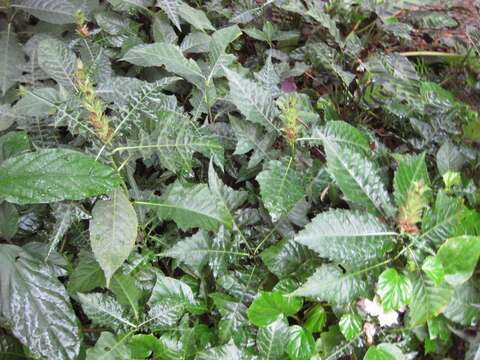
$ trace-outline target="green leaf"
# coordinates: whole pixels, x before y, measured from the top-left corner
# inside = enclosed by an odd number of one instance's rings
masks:
[[[43,21],[55,24],[68,24],[75,23],[75,13],[78,7],[72,1],[64,0],[13,0],[11,6],[27,12]]]
[[[413,287],[413,294],[408,317],[409,323],[412,327],[421,325],[443,312],[450,302],[453,294],[453,289],[447,284],[443,284],[437,287],[429,278],[425,278],[421,273],[411,279]]]
[[[194,60],[185,58],[180,48],[175,45],[164,43],[156,43],[152,44],[135,46],[126,53],[123,60],[139,66],[164,66],[168,71],[178,75],[195,85],[201,90],[204,86],[206,79],[200,68]]]
[[[56,104],[60,102],[59,92],[55,88],[48,87],[44,88],[39,88],[31,90],[16,103],[15,104],[12,109],[17,115],[30,116],[36,116],[40,117],[50,115],[55,113]]]
[[[347,313],[341,316],[339,323],[340,330],[346,339],[349,341],[359,336],[362,331],[363,319],[359,314],[355,313]]]
[[[132,359],[135,360],[145,359],[149,358],[152,353],[156,354],[161,351],[161,342],[154,336],[150,334],[138,334],[133,336],[132,336],[128,344],[128,346],[131,352]]]
[[[389,196],[375,164],[362,155],[353,151],[347,147],[341,148],[329,142],[328,139],[324,139],[324,146],[327,157],[327,164],[328,170],[341,190],[346,200],[356,207],[362,208],[374,214],[381,214],[392,215],[392,208]]]
[[[288,335],[287,352],[291,360],[309,360],[315,351],[315,341],[311,333],[307,331],[299,325],[294,325],[290,327],[289,326]]]
[[[100,200],[96,202],[92,212],[92,219],[90,223],[90,240],[92,249],[96,259],[104,272],[107,286],[109,286],[110,280],[115,272],[123,263],[128,257],[135,245],[137,234],[138,220],[135,210],[121,188],[117,189],[111,195],[110,200]]]
[[[242,359],[242,353],[240,349],[232,342],[219,346],[208,349],[197,354],[196,360],[223,360]]]
[[[303,285],[291,294],[295,296],[304,296],[313,297],[320,301],[325,301],[340,305],[347,304],[361,296],[366,296],[366,283],[358,275],[346,273],[344,274],[339,267],[332,265],[322,265],[313,275],[309,277]]]
[[[78,297],[82,306],[84,312],[93,323],[93,324],[110,328],[116,331],[124,330],[126,328],[134,328],[135,324],[132,323],[122,307],[115,299],[113,296],[107,293],[92,293],[86,294],[78,293]]]
[[[374,216],[364,212],[348,210],[337,210],[333,209],[319,214],[302,230],[294,237],[295,241],[310,248],[316,252],[322,257],[327,258],[333,261],[352,266],[358,266],[370,264],[385,256],[388,251],[392,250],[394,243],[393,237],[396,233],[388,230],[387,226],[383,224]]]
[[[222,317],[218,324],[219,336],[222,341],[227,341],[239,334],[248,323],[247,314],[247,307],[242,302],[243,299],[239,301],[234,299],[231,297],[222,293],[213,293],[209,295],[212,299],[216,308],[220,313]]]
[[[425,161],[425,153],[418,155],[406,155],[401,157],[394,178],[394,196],[397,207],[400,208],[406,205],[410,194],[415,190],[416,184],[421,184],[427,187],[431,186]]]
[[[38,63],[42,70],[59,84],[68,89],[77,89],[73,78],[76,66],[76,62],[77,60],[74,52],[65,45],[62,41],[51,38],[47,38],[39,43],[38,48]]]
[[[206,230],[216,231],[220,224],[229,225],[229,220],[225,218],[218,207],[216,201],[212,201],[214,197],[206,184],[199,184],[192,186],[185,186],[177,181],[169,189],[161,199],[161,202],[151,204],[156,206],[159,218],[163,220],[170,219],[174,221],[183,230],[199,227]]]
[[[224,70],[229,83],[230,92],[229,95],[229,99],[245,117],[250,122],[262,125],[268,130],[272,130],[279,131],[272,120],[277,116],[278,111],[273,100],[273,96],[266,90],[253,80],[246,79],[237,73],[225,68]]]
[[[262,359],[271,360],[281,359],[285,351],[288,340],[288,325],[285,319],[279,319],[266,327],[260,328],[257,333],[256,344],[260,355]]]
[[[123,274],[118,272],[112,277],[110,284],[110,290],[114,293],[117,300],[120,304],[132,310],[136,320],[138,320],[139,316],[139,302],[142,295],[142,291],[136,286],[135,280],[132,276]]]
[[[471,326],[477,324],[480,317],[480,310],[478,306],[478,300],[480,297],[480,292],[477,284],[472,279],[456,287],[453,294],[452,300],[443,313],[445,317],[451,321],[458,323],[465,326]]]
[[[181,30],[179,19],[179,1],[177,0],[157,0],[156,5],[162,9],[178,30]]]
[[[29,138],[26,132],[22,131],[11,131],[0,137],[0,163],[9,158],[20,154],[29,151],[31,147]]]
[[[190,24],[194,27],[200,30],[215,30],[215,29],[203,11],[194,8],[190,6],[186,3],[181,0],[178,7],[178,13],[181,18]]]
[[[265,327],[278,320],[283,318],[283,316],[291,316],[297,313],[303,307],[303,299],[293,296],[286,295],[278,291],[273,292],[261,292],[255,299],[248,309],[247,315],[250,322],[256,326]]]
[[[90,197],[107,193],[112,190],[120,184],[120,179],[113,169],[96,161],[92,157],[75,151],[64,149],[46,149],[20,155],[4,161],[0,166],[0,196],[10,202],[20,204],[45,203],[64,200],[80,200]]]
[[[0,202],[0,237],[9,240],[16,234],[18,227],[19,215],[15,205],[5,202]]]
[[[348,123],[343,121],[328,121],[326,125],[320,129],[315,129],[313,133],[314,137],[311,139],[307,139],[315,143],[317,139],[333,146],[337,146],[341,148],[347,148],[358,153],[369,157],[372,152],[369,142],[365,135]]]
[[[305,322],[303,326],[305,329],[312,333],[320,333],[323,329],[326,323],[327,319],[327,315],[324,309],[319,303],[312,308],[307,313]]]
[[[14,336],[28,347],[36,357],[42,357],[50,359],[74,359],[80,354],[80,336],[76,317],[63,284],[57,280],[56,275],[48,265],[35,258],[18,246],[12,245],[0,244],[0,314],[7,322]]]
[[[441,176],[450,171],[453,172],[459,172],[466,161],[466,159],[458,148],[458,147],[453,144],[449,141],[446,141],[439,149],[436,155],[436,161],[438,170]]]
[[[2,50],[2,54],[0,57],[0,84],[1,96],[5,95],[10,88],[17,83],[22,74],[22,66],[25,63],[24,54],[21,47],[17,41],[15,31],[14,33],[12,24],[9,24],[5,31],[0,32],[0,47]]]
[[[438,250],[437,256],[443,264],[446,282],[453,286],[457,286],[467,281],[472,276],[480,256],[480,237],[470,236],[461,236],[457,237],[451,238],[442,244]]]
[[[384,343],[378,344],[380,345],[370,347],[362,360],[406,360],[406,357],[398,347],[392,344]]]
[[[409,279],[403,275],[398,273],[393,267],[383,271],[379,278],[377,288],[377,292],[382,300],[382,304],[385,310],[397,310],[410,303],[412,295],[412,286]]]
[[[302,178],[294,168],[293,159],[292,157],[288,163],[274,160],[267,163],[266,168],[257,175],[256,179],[260,186],[260,195],[265,206],[268,210],[273,222],[277,222],[281,217],[289,213],[298,201],[302,199],[305,195]]]
[[[105,277],[100,266],[91,253],[84,250],[82,250],[79,255],[79,262],[71,274],[69,279],[68,288],[69,292],[73,294],[79,292],[88,292],[96,288],[106,286]]]
[[[12,336],[2,335],[0,338],[0,360],[14,360],[21,359],[25,358],[25,353],[24,353],[22,344],[18,340]]]
[[[126,343],[128,336],[124,336],[123,338],[117,337],[113,334],[109,332],[102,332],[98,340],[93,348],[87,349],[86,356],[86,360],[132,360],[131,353],[129,348]]]
[[[428,256],[424,261],[422,265],[422,269],[430,279],[434,282],[435,286],[439,286],[443,282],[445,275],[445,271],[442,264],[441,259],[437,256]]]
[[[459,198],[450,197],[443,192],[438,192],[434,208],[434,209],[424,214],[422,221],[422,232],[420,237],[420,241],[438,245],[451,236],[454,232],[456,227],[460,224],[464,207],[461,199]]]

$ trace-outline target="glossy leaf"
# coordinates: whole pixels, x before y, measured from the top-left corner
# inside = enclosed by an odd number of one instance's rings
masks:
[[[362,331],[363,320],[359,314],[355,313],[349,313],[342,315],[339,322],[340,330],[346,339],[350,341],[360,335]]]
[[[116,337],[115,335],[109,332],[102,332],[94,347],[87,350],[86,355],[86,360],[96,360],[100,359],[107,360],[130,360],[132,359],[130,350],[127,345],[125,338]]]
[[[273,360],[276,359],[281,359],[283,354],[286,350],[286,346],[288,341],[288,327],[287,323],[285,319],[279,319],[272,323],[266,327],[263,327],[258,330],[256,339],[256,343],[259,353],[263,359]]]
[[[433,281],[436,286],[438,286],[443,282],[445,275],[445,271],[442,264],[441,259],[437,256],[428,256],[424,261],[422,265],[422,269],[429,278]]]
[[[251,323],[257,326],[263,327],[267,326],[276,321],[283,318],[283,316],[290,316],[296,314],[301,308],[303,304],[303,300],[300,298],[283,294],[282,292],[275,291],[273,292],[261,292],[257,298],[253,302],[248,309],[248,318]]]
[[[315,351],[315,342],[313,336],[308,331],[297,325],[289,327],[288,334],[287,352],[291,360],[309,360]]]
[[[379,278],[377,288],[377,292],[382,300],[382,304],[385,310],[397,310],[409,304],[412,297],[412,286],[409,279],[403,275],[398,273],[393,267],[383,271]]]
[[[112,190],[120,184],[120,179],[113,169],[96,161],[91,157],[76,151],[64,149],[48,149],[20,155],[8,159],[0,165],[0,196],[10,202],[21,204],[53,202],[63,200],[79,200],[107,193]]]
[[[78,296],[83,310],[92,322],[97,325],[107,327],[115,331],[136,327],[127,314],[124,309],[112,295],[105,293],[95,293],[83,294],[79,293]]]
[[[425,153],[414,156],[405,156],[400,159],[397,170],[396,169],[394,180],[394,194],[396,205],[400,208],[406,205],[409,195],[414,191],[417,184],[421,184],[426,187],[430,187],[430,182],[425,161]]]
[[[27,12],[43,21],[45,21],[54,24],[69,24],[75,22],[74,14],[78,7],[72,1],[64,0],[12,0],[12,6],[14,7]]]

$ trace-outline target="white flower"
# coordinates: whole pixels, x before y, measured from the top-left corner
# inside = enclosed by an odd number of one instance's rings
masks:
[[[391,326],[398,323],[398,314],[396,311],[392,310],[385,312],[382,305],[380,304],[377,296],[376,295],[372,301],[365,298],[360,300],[358,303],[360,310],[374,317],[377,317],[379,322],[380,326],[384,327],[385,326]]]

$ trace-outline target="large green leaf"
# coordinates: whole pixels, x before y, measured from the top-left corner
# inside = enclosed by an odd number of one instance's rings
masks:
[[[322,257],[347,265],[358,266],[365,265],[374,262],[385,255],[389,251],[393,249],[395,232],[389,231],[387,226],[379,221],[375,216],[364,212],[349,210],[330,210],[319,214],[301,231],[293,238],[298,242],[310,248],[316,252]]]
[[[102,332],[94,347],[88,349],[86,353],[86,360],[132,360],[131,353],[129,348],[126,343],[129,336],[124,336],[123,338],[117,337],[113,334],[109,332]]]
[[[477,283],[472,279],[468,281],[456,287],[455,287],[452,300],[443,313],[445,317],[451,321],[458,323],[465,326],[471,326],[477,323],[480,318],[480,310],[478,306],[478,300],[480,297],[480,290]]]
[[[419,273],[411,279],[413,286],[413,295],[408,316],[410,325],[415,326],[421,325],[443,312],[451,300],[453,293],[453,289],[448,284],[444,284],[437,286],[428,278],[421,273]]]
[[[182,77],[196,86],[200,89],[204,87],[206,79],[200,68],[194,60],[185,58],[179,47],[175,45],[164,43],[156,43],[152,44],[135,46],[126,53],[123,59],[124,60],[136,65],[143,66],[164,66],[169,71]]]
[[[374,163],[361,154],[354,151],[347,147],[340,147],[330,142],[325,137],[324,142],[324,146],[327,157],[327,162],[328,170],[343,193],[346,200],[356,207],[365,209],[371,213],[380,214],[392,215],[393,210],[390,202],[390,198],[385,186]]]
[[[289,316],[296,314],[301,308],[303,304],[303,300],[300,298],[286,295],[278,291],[272,292],[261,292],[256,298],[250,306],[247,313],[249,321],[256,326],[264,327],[269,325],[279,319],[283,318],[284,315]]]
[[[267,326],[268,327],[263,327],[258,330],[256,341],[257,347],[262,359],[268,360],[272,360],[281,359],[285,351],[288,340],[288,325],[286,319],[280,319]]]
[[[192,186],[186,186],[177,181],[169,189],[162,197],[160,202],[152,203],[156,208],[158,216],[162,219],[171,219],[183,230],[199,227],[206,230],[217,230],[220,224],[229,225],[231,220],[225,218],[225,214],[221,212],[214,197],[206,184],[199,184]]]
[[[237,73],[231,70],[225,68],[225,73],[229,82],[230,91],[229,95],[229,99],[245,117],[249,121],[259,124],[270,130],[278,130],[274,123],[274,119],[277,115],[278,111],[273,100],[272,94],[270,93],[253,80],[246,79]]]
[[[117,302],[113,296],[107,293],[95,293],[83,294],[79,293],[78,296],[83,310],[90,320],[96,325],[107,327],[113,330],[118,331],[135,327],[131,320],[121,305]]]
[[[382,300],[382,305],[385,310],[397,310],[409,304],[412,296],[412,286],[409,279],[403,275],[398,273],[393,267],[383,271],[379,278],[377,288],[377,292]]]
[[[307,140],[315,142],[320,141],[344,148],[348,148],[363,155],[368,156],[372,151],[368,139],[357,129],[348,123],[343,121],[329,121],[325,126],[319,129],[315,129],[313,133],[314,137]]]
[[[12,0],[12,6],[27,12],[35,16],[41,20],[54,24],[66,24],[75,23],[75,13],[78,8],[72,1],[64,0]]]
[[[108,193],[120,184],[120,179],[113,169],[96,161],[92,157],[75,151],[64,149],[46,149],[24,154],[8,159],[0,165],[0,196],[10,202],[21,204],[44,203],[66,200],[81,200],[85,198]]]
[[[101,200],[97,201],[92,211],[92,219],[90,223],[90,239],[91,245],[94,255],[104,272],[107,285],[108,286],[111,278],[115,272],[123,263],[127,258],[134,247],[137,235],[138,220],[136,212],[122,189],[117,189],[111,195],[110,200]]]
[[[417,183],[427,187],[431,186],[425,161],[425,153],[418,155],[406,155],[401,158],[398,164],[398,167],[395,173],[394,182],[394,195],[396,204],[398,208],[405,206],[411,193],[415,190]]]
[[[472,236],[461,236],[457,237],[451,238],[442,244],[438,250],[437,256],[440,260],[442,262],[445,273],[445,280],[453,286],[457,286],[467,281],[472,276],[480,256],[480,237]]]
[[[48,265],[35,258],[18,246],[1,244],[0,249],[0,315],[9,325],[13,334],[37,356],[52,359],[75,359],[80,353],[80,335],[75,314],[69,301],[67,293],[62,283],[57,279],[55,274]]]
[[[292,293],[292,295],[299,296],[305,296],[312,297],[320,301],[325,301],[339,305],[346,304],[362,296],[366,296],[366,282],[359,276],[354,274],[344,273],[338,266],[330,265],[322,265],[303,285]]]
[[[17,41],[12,25],[9,24],[5,31],[0,32],[0,48],[2,49],[2,53],[0,56],[0,92],[3,96],[19,79],[22,74],[22,66],[25,62],[24,58],[24,54],[20,46]]]
[[[74,52],[65,45],[62,41],[52,38],[48,38],[39,43],[38,49],[38,63],[42,70],[59,84],[67,88],[72,89],[70,88],[76,89],[73,77],[76,65],[76,57]]]
[[[282,216],[288,214],[298,201],[305,196],[305,192],[302,179],[298,172],[295,169],[295,165],[292,158],[289,162],[284,162],[273,160],[267,163],[265,169],[258,174],[256,179],[260,186],[260,193],[263,203],[269,212],[273,222],[277,222]]]

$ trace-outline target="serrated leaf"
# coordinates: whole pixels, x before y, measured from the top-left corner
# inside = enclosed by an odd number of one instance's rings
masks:
[[[232,342],[223,345],[219,346],[208,349],[201,352],[197,354],[196,359],[199,360],[223,360],[242,359],[242,353],[240,349]]]
[[[369,157],[372,151],[368,140],[364,134],[363,134],[357,129],[348,123],[343,121],[328,121],[326,125],[320,129],[315,129],[313,133],[313,138],[307,140],[315,142],[316,140],[344,148],[348,148],[354,151]]]
[[[80,8],[70,1],[66,0],[12,0],[12,6],[14,7],[27,12],[43,21],[45,21],[54,24],[68,24],[75,23],[75,11]]]
[[[340,330],[346,339],[349,341],[359,336],[362,331],[363,319],[359,314],[355,313],[348,313],[343,315],[340,319],[339,324]]]
[[[437,287],[430,279],[420,274],[411,279],[413,290],[413,295],[408,316],[411,326],[416,326],[421,325],[443,312],[450,302],[453,294],[453,290],[449,285],[444,283]]]
[[[253,80],[246,79],[237,73],[231,70],[225,68],[224,70],[229,83],[230,92],[229,95],[229,99],[245,117],[249,121],[264,126],[267,130],[271,130],[280,131],[274,124],[274,119],[277,115],[278,111],[275,106],[272,95]]]
[[[443,282],[445,275],[445,271],[443,267],[442,263],[438,256],[428,256],[424,261],[422,265],[422,271],[424,271],[429,278],[433,281],[436,286],[439,286]]]
[[[220,339],[227,341],[240,332],[242,327],[244,327],[248,324],[247,313],[247,307],[242,302],[243,299],[237,300],[229,296],[222,293],[213,293],[209,295],[212,299],[215,305],[215,307],[220,313],[222,317],[218,325]]]
[[[2,96],[18,81],[22,74],[22,67],[25,62],[24,56],[25,56],[20,46],[17,41],[16,36],[10,23],[5,31],[0,32],[0,48],[2,49],[2,53],[0,56],[0,87]]]
[[[327,315],[325,310],[319,303],[312,308],[308,311],[305,323],[304,322],[303,327],[311,333],[318,333],[322,331],[326,323],[327,319]]]
[[[102,332],[94,347],[87,349],[86,356],[86,360],[130,360],[132,359],[130,350],[126,343],[126,338],[118,338],[113,334],[109,332]]]
[[[362,360],[406,360],[406,357],[398,347],[392,344],[384,343],[378,344],[380,345],[370,347]]]
[[[116,331],[120,331],[126,328],[134,328],[135,324],[132,323],[122,307],[115,299],[113,296],[107,293],[92,293],[86,294],[78,293],[78,297],[82,306],[83,311],[94,324],[110,328]]]
[[[247,315],[250,322],[255,325],[261,327],[265,327],[278,320],[283,318],[283,316],[291,316],[297,313],[301,308],[303,304],[303,300],[301,298],[290,296],[278,291],[272,292],[261,292],[255,299],[248,309]]]
[[[117,189],[111,195],[110,200],[100,200],[96,202],[92,212],[92,218],[89,229],[91,246],[96,259],[104,272],[107,286],[109,286],[110,280],[115,272],[124,262],[134,247],[137,235],[138,219],[135,211],[129,200],[124,193],[122,189]]]
[[[18,246],[0,244],[0,314],[7,322],[16,338],[29,348],[35,356],[56,359],[75,359],[80,353],[80,335],[75,314],[70,303],[67,293],[62,283],[56,279],[56,275],[50,268],[41,261],[35,258]]]
[[[286,345],[288,341],[288,325],[285,319],[279,319],[268,326],[260,328],[257,333],[256,343],[258,351],[262,358],[262,359],[271,360],[281,359],[286,349]]]
[[[392,211],[389,195],[374,163],[369,160],[364,156],[346,147],[341,148],[336,145],[324,140],[324,145],[327,158],[327,164],[328,170],[341,190],[346,200],[356,207],[363,208],[372,213],[391,215]]]
[[[376,217],[370,214],[358,211],[348,210],[330,210],[319,214],[302,230],[294,237],[295,241],[310,248],[316,252],[322,257],[347,265],[358,266],[369,264],[385,256],[388,251],[392,250],[394,243],[393,237],[396,233],[388,230],[387,226],[379,221]]]
[[[315,351],[315,341],[312,335],[302,327],[297,325],[292,325],[294,326],[289,327],[288,334],[287,352],[291,360],[309,360]]]
[[[184,186],[179,182],[176,182],[162,198],[162,201],[154,204],[157,209],[157,213],[160,219],[172,219],[183,230],[199,227],[206,230],[217,230],[220,224],[228,225],[229,223],[220,212],[216,203],[213,199],[214,198],[206,184],[199,184],[190,187]]]
[[[62,41],[52,38],[47,38],[39,43],[38,48],[38,64],[42,70],[59,84],[69,89],[77,89],[73,79],[76,63],[76,57],[74,52],[65,45]]]
[[[273,222],[277,222],[282,216],[286,215],[305,194],[302,178],[295,169],[295,164],[293,164],[293,157],[287,164],[278,160],[273,160],[267,163],[265,169],[258,174],[256,179],[260,186],[260,195],[265,206],[268,210]]]
[[[448,239],[438,248],[437,256],[442,263],[445,275],[445,281],[454,286],[460,285],[468,280],[472,276],[480,256],[480,237],[470,236],[460,236]]]
[[[320,301],[325,301],[339,305],[346,304],[362,296],[366,296],[366,283],[360,276],[353,274],[343,273],[339,267],[332,265],[322,265],[313,275],[309,277],[303,285],[291,294],[295,296],[304,296],[316,298]]]
[[[425,161],[425,153],[418,155],[408,155],[401,157],[394,178],[394,195],[396,204],[398,208],[405,206],[408,200],[409,195],[415,190],[416,184],[421,184],[427,187],[431,186]]]
[[[201,90],[204,86],[206,79],[200,68],[194,60],[185,58],[182,52],[178,46],[165,43],[156,43],[152,44],[135,46],[126,53],[123,60],[139,66],[164,66],[169,71],[182,77],[196,86]]]
[[[382,299],[381,303],[385,310],[397,310],[409,304],[412,296],[412,287],[409,279],[403,275],[398,273],[393,267],[383,271],[379,278],[377,288],[377,292]]]
[[[21,155],[8,159],[0,165],[0,196],[10,202],[20,204],[45,203],[66,200],[79,200],[109,192],[120,184],[120,179],[113,169],[96,161],[91,157],[79,152],[60,148],[58,149],[47,149]]]

